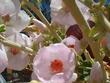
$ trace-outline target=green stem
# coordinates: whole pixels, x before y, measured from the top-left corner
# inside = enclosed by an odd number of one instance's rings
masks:
[[[106,31],[110,32],[110,23],[107,18],[103,15],[102,18],[103,16],[103,23],[105,23],[105,25]]]
[[[96,23],[96,29],[98,24],[98,27],[99,25],[98,31],[103,31],[101,32],[105,31],[110,32],[110,23],[108,19],[104,16],[103,12],[99,6],[98,4],[98,9],[96,4],[93,9],[91,11],[93,12]],[[104,29],[105,29],[105,30],[104,31]]]
[[[0,36],[0,42],[7,46],[11,47],[15,47],[25,51],[30,53],[33,54],[34,53],[33,49],[29,48],[30,47],[25,47],[21,45],[18,43],[13,42],[9,40],[8,40],[1,35]]]
[[[22,9],[26,11],[26,13],[28,13],[32,18],[36,18],[35,17],[29,10],[29,8],[28,10],[25,6],[21,7],[24,8]]]
[[[102,69],[103,77],[103,83],[107,83],[106,82],[107,77],[105,76],[107,76],[106,73],[105,69],[104,68],[103,60],[103,56],[100,55],[100,46],[99,42],[95,42],[91,40],[91,41],[88,42],[91,43],[90,46],[93,52],[94,56],[97,61],[99,61],[100,64]]]
[[[87,60],[91,62],[91,64],[94,64],[94,61],[91,57],[87,50],[85,50],[84,53]]]
[[[100,0],[99,8],[100,7],[102,7],[104,5],[105,1],[106,0]]]

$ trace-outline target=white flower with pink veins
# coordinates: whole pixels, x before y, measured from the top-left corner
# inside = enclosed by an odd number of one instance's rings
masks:
[[[6,33],[5,31],[6,36],[9,36],[17,32],[19,32],[23,30],[27,25],[28,27],[29,21],[30,23],[30,18],[25,11],[21,10],[20,8],[20,4],[19,0],[0,0],[0,16],[2,20],[2,21],[6,26]]]
[[[75,74],[74,74],[76,63],[75,55],[68,47],[61,43],[56,43],[58,44],[51,44],[50,46],[41,48],[38,52],[34,59],[33,64],[33,72],[34,70],[32,77],[32,79],[38,80],[37,79],[43,83],[72,83],[72,81],[74,81],[77,79],[77,75]],[[73,76],[75,79],[73,80]]]
[[[4,46],[1,44],[0,45],[0,73],[4,71],[4,70],[8,65],[8,60]]]
[[[29,65],[29,58],[28,53],[21,50],[17,48],[11,47],[7,47],[6,50],[7,50],[8,62],[8,68],[15,70],[20,70],[24,69],[27,65],[28,63]],[[10,36],[6,38],[16,43],[18,43],[25,47],[31,47],[31,39],[24,34],[20,33],[15,33],[17,34],[12,34],[14,35]]]

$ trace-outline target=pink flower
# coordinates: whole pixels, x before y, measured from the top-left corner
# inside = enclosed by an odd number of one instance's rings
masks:
[[[8,56],[7,54],[8,58],[9,62],[8,60],[9,65],[8,63],[8,68],[15,70],[21,70],[25,68],[29,62],[29,58],[28,53],[25,52],[17,48],[10,47],[7,47],[6,51],[7,49],[7,52]],[[13,34],[13,35],[8,37],[7,39],[11,40],[12,41],[20,44],[26,47],[30,47],[31,46],[31,42],[30,37],[29,39],[26,35],[19,33],[15,33],[17,34]]]
[[[16,33],[17,31],[19,33],[20,32],[27,27],[30,21],[30,18],[25,11],[21,10],[20,9],[19,13],[16,14],[11,17],[10,20],[6,26],[6,30],[5,33],[6,37],[10,36]]]
[[[80,42],[76,37],[71,35],[71,36],[68,37],[63,40],[62,43],[63,43],[70,48],[76,49],[74,50],[78,53],[79,53],[81,49],[80,46]]]
[[[36,79],[38,78],[42,83],[72,83],[72,81],[76,81],[71,79],[73,75],[75,68],[75,57],[74,53],[72,53],[70,49],[63,44],[62,43],[58,43],[56,44],[51,44],[50,46],[41,48],[38,52],[34,59],[33,63],[33,67],[34,75],[36,75],[37,78]]]
[[[103,81],[103,76],[101,66],[99,63],[100,62],[95,62],[90,73],[90,78],[89,83],[102,83]]]
[[[8,59],[3,45],[1,43],[0,45],[0,73],[4,71],[4,70],[8,65]]]
[[[6,28],[5,35],[8,36],[12,35],[17,32],[21,32],[22,30],[26,28],[26,25],[27,27],[30,22],[30,17],[29,16],[25,11],[21,10],[20,3],[20,1],[18,0],[0,0],[0,22],[4,23],[6,26]]]

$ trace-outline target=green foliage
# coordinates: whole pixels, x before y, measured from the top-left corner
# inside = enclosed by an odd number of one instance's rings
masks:
[[[90,62],[86,60],[84,61],[80,61],[80,64],[78,66],[78,70],[79,78],[77,79],[87,81],[90,75],[91,68],[92,66],[91,62]]]
[[[43,34],[45,39],[45,41],[43,42],[45,46],[49,46],[47,45],[54,43],[58,43],[59,42],[54,35],[53,37],[51,33],[51,35],[47,32],[48,33]],[[56,26],[54,31],[57,33],[58,33],[58,34],[63,40],[65,37],[65,32],[64,28],[58,27]]]
[[[0,26],[0,32],[5,32],[5,26],[6,25],[2,24]]]

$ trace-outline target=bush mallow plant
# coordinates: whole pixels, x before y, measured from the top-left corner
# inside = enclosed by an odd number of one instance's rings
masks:
[[[6,65],[0,64],[0,66],[3,66],[0,72],[2,72],[7,66],[7,62],[9,63],[8,68],[15,70],[21,70],[25,68],[29,61],[29,57],[25,55],[29,54],[26,52],[28,52],[32,55],[33,55],[37,52],[33,62],[33,70],[32,79],[37,80],[43,83],[70,83],[74,82],[77,78],[77,74],[75,73],[76,61],[76,56],[72,49],[71,49],[67,47],[75,48],[76,52],[78,48],[79,51],[80,49],[80,45],[79,41],[84,44],[82,48],[85,52],[83,53],[88,54],[85,50],[88,45],[89,45],[93,53],[94,57],[94,61],[90,60],[91,58],[89,59],[92,64],[95,60],[96,61],[100,64],[95,63],[97,65],[96,66],[92,68],[90,76],[90,82],[96,81],[100,83],[100,82],[96,80],[97,79],[101,80],[102,83],[106,83],[106,72],[104,68],[103,62],[104,52],[102,55],[102,50],[103,50],[100,44],[101,39],[105,36],[106,32],[110,32],[110,24],[106,17],[103,14],[103,6],[104,0],[100,0],[100,4],[92,4],[93,0],[88,0],[89,4],[87,3],[89,6],[89,8],[80,3],[80,0],[59,0],[57,3],[55,0],[51,0],[51,1],[52,21],[61,25],[67,26],[67,28],[69,28],[66,33],[66,38],[62,41],[62,38],[60,38],[60,31],[57,31],[58,28],[57,28],[48,22],[43,15],[40,10],[27,0],[22,0],[22,1],[26,2],[25,7],[32,10],[39,17],[42,22],[38,20],[33,19],[32,22],[33,20],[34,25],[38,26],[41,31],[38,32],[42,35],[37,37],[36,36],[38,35],[31,36],[35,38],[31,39],[26,36],[26,35],[19,33],[21,31],[29,24],[30,18],[27,14],[27,13],[21,10],[20,4],[19,0],[0,0],[0,15],[1,19],[0,20],[6,27],[5,38],[1,33],[0,36],[0,42],[4,44],[10,46],[6,48],[7,54],[9,61],[5,58],[7,57],[0,56],[0,62],[6,61],[4,64],[6,63]],[[47,37],[47,41],[44,37],[44,42],[39,43],[44,47],[40,48],[40,47],[36,50],[32,48],[31,50],[30,45],[32,42],[29,41],[33,40],[35,43],[39,37],[42,40],[42,36]],[[89,12],[90,9],[92,15],[95,19],[95,25],[92,29],[90,27],[86,20],[87,20],[92,17],[91,16]],[[81,61],[83,64],[83,60],[79,59],[77,59],[79,65],[77,66],[84,68],[85,70],[88,68],[87,64],[86,64],[82,66],[80,65]],[[95,71],[99,72],[103,77],[103,79],[100,79],[101,77],[97,73],[97,78],[95,79],[94,77],[94,70]],[[5,51],[4,53],[2,49],[0,54],[5,55]],[[44,46],[46,42],[47,42],[49,46]],[[84,74],[79,72],[78,71],[78,75],[80,78],[79,74]],[[0,31],[3,26],[0,25]],[[85,73],[84,76],[84,81],[86,78]],[[79,30],[75,29],[79,26]],[[65,32],[61,32],[62,35]],[[59,43],[57,42],[62,42],[61,41],[64,43]],[[53,19],[54,17],[55,15],[55,20]],[[81,29],[81,34],[79,33],[80,31]],[[31,13],[27,12],[32,15],[31,11]],[[101,74],[100,72],[100,68],[101,70]],[[87,72],[87,76],[89,75]],[[65,43],[66,45],[62,44]],[[52,43],[54,44],[49,44]],[[38,52],[36,51],[39,50]],[[88,55],[89,56],[90,52]]]

